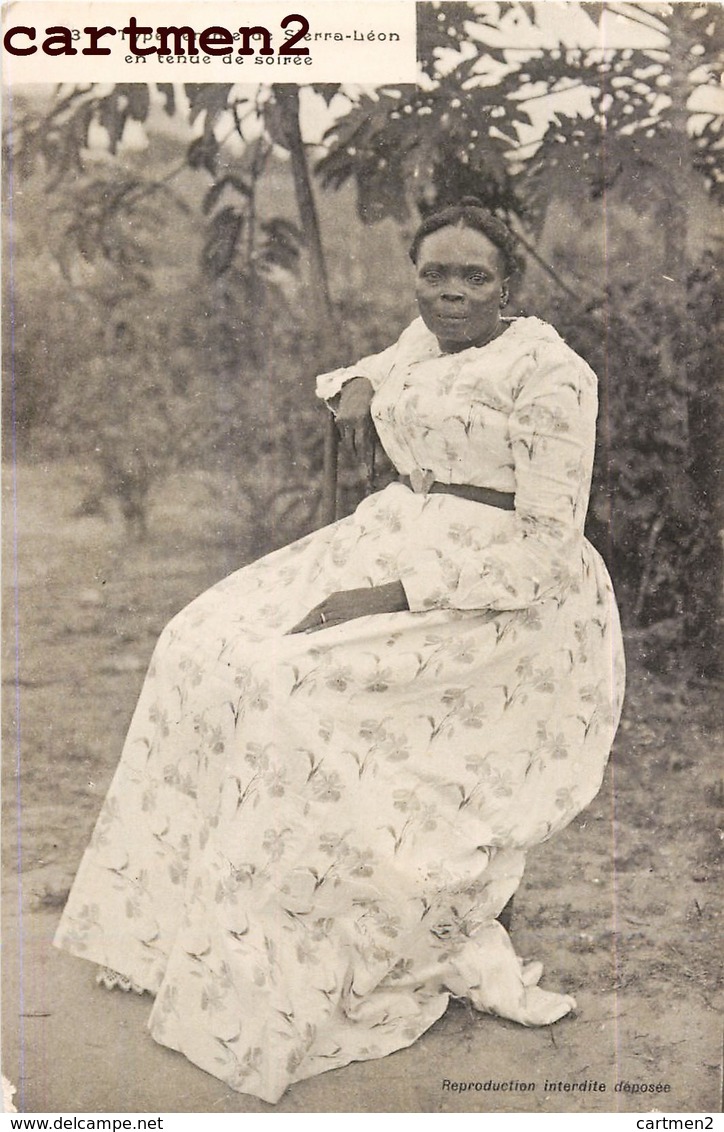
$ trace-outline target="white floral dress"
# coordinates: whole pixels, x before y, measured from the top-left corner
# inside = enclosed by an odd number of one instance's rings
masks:
[[[523,966],[496,917],[520,882],[526,851],[566,825],[598,791],[623,702],[623,657],[615,599],[605,567],[582,533],[590,482],[597,405],[595,375],[546,323],[523,317],[486,346],[443,356],[433,335],[417,319],[387,351],[318,379],[318,395],[328,399],[354,374],[368,375],[376,390],[372,411],[381,443],[400,472],[516,493],[514,513],[448,494],[417,494],[398,482],[367,498],[350,516],[246,567],[203,594],[171,621],[159,640],[117,771],[58,929],[57,945],[123,974],[156,995],[149,1023],[152,1036],[234,1088],[274,1103],[293,1081],[412,1044],[444,1011],[450,994],[467,997],[478,1009],[530,1024],[551,1023],[571,1009],[574,1000],[539,988],[540,964]],[[365,617],[317,633],[288,635],[289,628],[332,591],[402,579],[411,611]]]

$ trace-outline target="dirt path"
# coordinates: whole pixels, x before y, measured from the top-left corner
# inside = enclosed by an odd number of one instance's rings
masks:
[[[550,1029],[532,1030],[475,1014],[457,1003],[415,1046],[377,1062],[355,1064],[293,1087],[276,1112],[615,1111],[707,1112],[719,1109],[722,981],[717,963],[722,911],[717,907],[722,851],[721,749],[714,712],[717,690],[688,681],[686,665],[672,663],[669,676],[653,676],[640,664],[639,643],[629,645],[630,683],[625,717],[604,787],[590,810],[532,858],[517,901],[513,933],[518,952],[544,960],[548,985],[577,994],[578,1012]],[[159,500],[148,545],[130,548],[117,521],[73,517],[81,490],[72,466],[21,468],[18,497],[19,683],[15,685],[14,584],[11,477],[6,475],[4,726],[3,1073],[17,1086],[16,1106],[26,1112],[264,1112],[271,1107],[235,1093],[153,1041],[145,1029],[150,1000],[96,988],[91,967],[49,947],[60,909],[109,781],[156,635],[171,612],[251,555],[231,500],[192,479],[174,481]],[[614,1091],[617,1083],[662,1086],[661,1093]],[[478,1083],[466,1092],[453,1087],[460,1082]]]

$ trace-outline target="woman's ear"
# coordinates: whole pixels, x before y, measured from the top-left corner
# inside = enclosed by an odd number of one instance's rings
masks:
[[[509,287],[508,282],[509,281],[505,280],[501,288],[500,307],[502,309],[507,305],[510,297],[509,292]]]

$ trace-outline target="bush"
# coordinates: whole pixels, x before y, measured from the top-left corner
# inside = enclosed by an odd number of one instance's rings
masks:
[[[608,283],[602,311],[583,310],[558,298],[549,316],[572,347],[588,360],[600,377],[600,408],[597,457],[589,518],[589,535],[609,560],[627,624],[644,628],[679,618],[687,639],[700,654],[700,669],[709,672],[717,667],[717,626],[721,572],[721,554],[716,517],[716,450],[721,439],[719,395],[714,375],[721,370],[722,293],[720,280],[710,257],[706,254],[688,276],[686,310],[678,308],[650,275]]]

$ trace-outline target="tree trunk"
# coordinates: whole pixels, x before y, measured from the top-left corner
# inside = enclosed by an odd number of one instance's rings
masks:
[[[294,84],[278,84],[273,87],[274,97],[280,111],[285,140],[290,154],[295,194],[301,225],[306,238],[310,264],[311,286],[310,297],[317,325],[324,330],[319,339],[322,343],[322,366],[331,364],[332,350],[339,339],[331,298],[318,217],[312,189],[310,173],[299,121],[299,90]],[[324,443],[323,485],[320,507],[320,519],[322,524],[333,522],[337,514],[337,475],[338,435],[331,415],[326,424]]]

